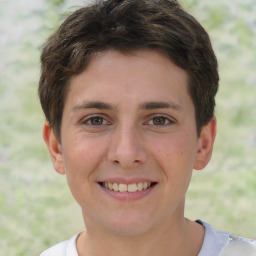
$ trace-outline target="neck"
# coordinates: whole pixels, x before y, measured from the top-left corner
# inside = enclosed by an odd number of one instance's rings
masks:
[[[87,224],[87,232],[80,235],[77,244],[79,255],[84,256],[121,256],[119,255],[126,256],[134,255],[141,256],[153,256],[157,255],[168,256],[172,255],[179,256],[196,256],[199,252],[203,241],[204,233],[204,229],[198,224],[184,218],[180,218],[163,225],[159,224],[156,228],[142,234],[134,235],[126,235],[118,233],[109,232],[106,230],[101,230],[99,233],[99,229]]]

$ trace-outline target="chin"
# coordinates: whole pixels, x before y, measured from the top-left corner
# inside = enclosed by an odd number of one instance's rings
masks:
[[[125,214],[121,212],[117,212],[112,215],[110,220],[105,223],[105,227],[106,227],[113,233],[115,233],[121,235],[128,235],[126,236],[135,235],[139,235],[145,232],[149,229],[152,224],[152,218],[148,218],[144,215],[133,212],[125,213]]]

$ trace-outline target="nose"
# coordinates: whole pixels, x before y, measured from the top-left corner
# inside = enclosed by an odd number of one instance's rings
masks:
[[[129,169],[140,165],[146,162],[147,156],[142,137],[137,129],[133,127],[124,126],[116,129],[114,133],[112,134],[110,146],[108,150],[108,160],[114,164],[119,165],[124,169]]]

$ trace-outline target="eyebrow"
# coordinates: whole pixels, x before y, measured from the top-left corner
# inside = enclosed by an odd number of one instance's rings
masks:
[[[90,101],[88,102],[84,102],[81,104],[75,105],[72,109],[72,111],[75,111],[85,109],[96,109],[105,110],[109,110],[113,109],[113,106],[107,103],[99,101]]]
[[[147,102],[140,104],[139,109],[147,110],[162,109],[172,109],[182,111],[183,109],[184,108],[180,105],[171,101],[167,102],[163,101],[159,101],[155,102],[154,101],[150,102]]]
[[[160,101],[149,101],[151,102],[146,102],[142,103],[139,105],[139,109],[144,110],[164,109],[172,109],[180,111],[184,110],[182,109],[184,108],[180,105],[171,101],[170,102]],[[113,110],[115,107],[108,103],[103,102],[99,101],[90,101],[88,102],[84,102],[80,104],[76,105],[72,108],[72,111],[75,111],[85,109],[90,109],[109,110]]]

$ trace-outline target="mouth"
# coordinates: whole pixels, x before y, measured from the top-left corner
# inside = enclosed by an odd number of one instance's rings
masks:
[[[134,193],[138,191],[141,191],[146,190],[156,185],[158,183],[156,182],[148,182],[144,181],[146,182],[142,182],[127,184],[121,183],[103,182],[99,182],[99,185],[105,188],[106,189],[116,192],[127,193]]]

